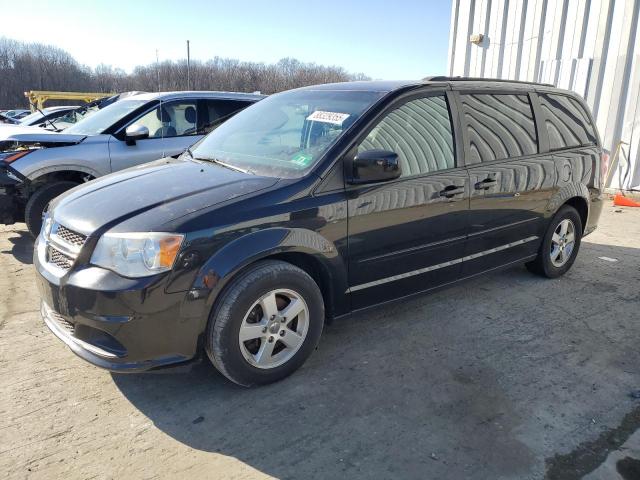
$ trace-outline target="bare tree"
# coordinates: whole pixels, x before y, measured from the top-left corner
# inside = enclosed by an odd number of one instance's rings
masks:
[[[102,64],[93,69],[80,64],[67,52],[54,46],[32,43],[24,43],[0,36],[0,107],[8,108],[26,106],[25,91],[33,90],[88,91],[100,92],[153,91],[158,90],[158,71],[161,91],[186,90],[187,60],[164,62],[138,66],[129,74],[121,69]],[[191,84],[193,89],[271,93],[313,84],[369,79],[363,74],[350,74],[343,67],[318,65],[314,63],[304,63],[292,58],[285,58],[274,64],[248,62],[216,56],[204,62],[191,61]]]

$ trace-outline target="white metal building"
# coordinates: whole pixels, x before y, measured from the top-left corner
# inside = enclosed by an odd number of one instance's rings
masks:
[[[605,147],[613,156],[618,145],[620,149],[614,163],[610,186],[640,190],[640,30],[638,26],[640,0],[452,0],[452,15],[449,48],[449,75],[456,76],[489,77],[552,83],[559,87],[574,90],[586,99],[594,114]]]

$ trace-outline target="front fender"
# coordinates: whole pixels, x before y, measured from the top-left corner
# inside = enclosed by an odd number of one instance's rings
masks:
[[[75,164],[68,164],[62,163],[58,165],[53,165],[35,170],[33,171],[26,177],[28,181],[32,182],[36,181],[41,177],[50,173],[57,172],[77,172],[89,175],[94,178],[104,175],[104,173],[101,173],[94,169],[86,166]]]
[[[15,170],[29,181],[32,181],[43,175],[60,171],[76,171],[88,174],[96,178],[111,172],[108,149],[105,143],[92,142],[69,146],[46,148],[36,150],[20,158],[11,164]]]
[[[326,280],[327,292],[333,298],[340,298],[347,288],[347,273],[345,261],[338,253],[335,245],[317,232],[299,228],[285,228],[280,227],[265,229],[247,234],[230,242],[214,253],[199,270],[187,297],[188,316],[200,316],[206,318],[221,291],[236,274],[249,265],[259,260],[279,254],[296,253],[308,256],[321,270],[322,278]]]

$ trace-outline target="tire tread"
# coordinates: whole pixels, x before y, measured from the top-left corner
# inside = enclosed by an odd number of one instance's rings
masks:
[[[38,236],[40,228],[42,224],[42,215],[46,204],[62,193],[78,185],[78,183],[70,181],[57,181],[44,185],[34,192],[29,198],[25,206],[25,222],[29,231],[34,237]]]
[[[537,257],[533,260],[525,264],[527,269],[532,273],[549,278],[556,278],[565,274],[572,266],[580,249],[583,228],[582,221],[579,213],[573,206],[564,204],[556,213],[551,221],[542,241]],[[558,267],[553,266],[548,255],[547,248],[555,229],[560,221],[566,218],[570,218],[573,222],[576,229],[575,233],[576,237],[573,255],[564,266]]]
[[[305,271],[290,263],[278,260],[264,260],[255,263],[241,272],[225,286],[214,306],[210,317],[206,335],[206,343],[205,347],[207,354],[215,368],[228,379],[237,384],[248,387],[257,384],[253,382],[248,382],[234,375],[227,366],[225,360],[229,346],[224,343],[223,331],[227,329],[234,320],[233,315],[233,309],[242,293],[249,288],[259,279],[264,279],[265,276],[270,277],[275,281],[283,274],[294,272],[311,282],[316,288],[321,298],[320,290],[312,277]],[[321,312],[324,321],[324,305]]]

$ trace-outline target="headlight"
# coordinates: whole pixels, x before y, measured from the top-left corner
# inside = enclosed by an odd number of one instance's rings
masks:
[[[130,277],[143,277],[170,270],[173,265],[185,235],[165,233],[150,233],[106,233],[100,238],[91,258],[91,263],[111,270],[123,276]]]

